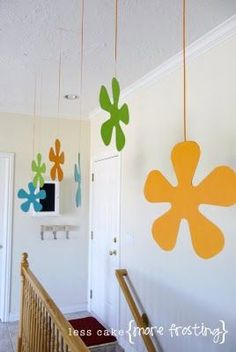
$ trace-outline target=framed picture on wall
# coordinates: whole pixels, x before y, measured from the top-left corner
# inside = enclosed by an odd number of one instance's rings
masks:
[[[46,192],[46,198],[44,199],[40,199],[40,203],[42,206],[42,210],[39,212],[35,212],[34,210],[33,215],[36,216],[59,216],[60,214],[60,191],[59,182],[53,181],[49,180],[51,181],[45,181],[44,185],[42,187],[38,187],[38,191],[43,190]]]

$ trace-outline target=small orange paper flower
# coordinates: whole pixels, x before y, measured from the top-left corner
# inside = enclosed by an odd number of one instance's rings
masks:
[[[61,164],[64,164],[64,152],[62,152],[60,151],[61,145],[60,140],[56,139],[55,142],[55,152],[54,150],[51,146],[49,154],[49,160],[53,162],[54,164],[51,169],[50,174],[52,180],[55,180],[57,176],[58,180],[58,181],[62,181],[63,177],[63,171],[61,167]]]
[[[151,171],[148,176],[145,185],[144,193],[147,200],[151,202],[166,202],[171,203],[171,209],[155,221],[152,228],[152,232],[155,240],[163,250],[171,251],[175,246],[178,232],[181,220],[185,218],[188,222],[193,246],[197,254],[204,259],[212,257],[220,252],[224,246],[224,237],[220,229],[200,213],[199,209],[200,204],[208,204],[222,206],[230,206],[236,203],[236,175],[234,171],[226,166],[220,166],[216,168],[204,179],[196,186],[192,184],[193,177],[200,157],[200,148],[196,142],[190,141],[179,143],[173,148],[171,157],[178,183],[176,187],[172,186],[162,174],[156,170]]]

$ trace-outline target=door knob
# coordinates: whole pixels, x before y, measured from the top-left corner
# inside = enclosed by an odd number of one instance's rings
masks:
[[[3,245],[0,245],[0,249],[4,248],[3,247]]]
[[[110,256],[115,255],[117,255],[117,251],[115,250],[111,251],[113,250],[110,250],[109,253]]]

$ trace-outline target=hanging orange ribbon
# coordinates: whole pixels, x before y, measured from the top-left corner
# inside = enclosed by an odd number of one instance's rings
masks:
[[[200,156],[200,147],[196,142],[187,140],[186,77],[186,0],[183,0],[183,111],[184,141],[175,145],[171,155],[174,169],[178,183],[173,187],[159,170],[152,170],[148,175],[145,182],[144,195],[149,202],[161,202],[170,203],[170,209],[163,215],[155,220],[152,227],[153,236],[155,240],[163,250],[170,251],[175,247],[180,226],[180,222],[184,219],[188,221],[193,247],[196,253],[201,257],[205,259],[210,258],[218,254],[224,248],[224,236],[220,229],[200,212],[199,207],[202,204],[208,204],[220,206],[230,206],[236,204],[236,175],[233,169],[226,166],[221,166],[216,168],[198,185],[193,185],[193,180],[195,172]]]

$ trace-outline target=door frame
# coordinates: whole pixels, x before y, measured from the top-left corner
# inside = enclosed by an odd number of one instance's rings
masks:
[[[112,152],[103,153],[97,156],[91,158],[90,163],[90,185],[89,190],[90,188],[89,203],[89,259],[88,282],[88,311],[91,312],[91,306],[90,291],[92,287],[92,240],[91,236],[93,225],[92,221],[93,211],[92,206],[93,208],[93,182],[92,177],[94,170],[94,163],[108,159],[114,158],[116,157],[118,161],[119,175],[118,197],[119,203],[118,226],[118,269],[120,268],[121,254],[121,154],[116,151],[110,151]],[[119,289],[118,301],[118,305],[116,309],[116,320],[117,328],[121,327],[120,326],[120,291]]]
[[[6,178],[8,191],[7,196],[6,215],[6,225],[4,229],[2,256],[3,263],[2,272],[3,276],[2,289],[0,301],[0,306],[1,312],[0,319],[4,322],[9,321],[10,309],[10,303],[11,281],[12,255],[12,248],[13,216],[13,208],[14,178],[14,163],[15,157],[14,153],[0,152],[0,157],[8,159],[8,174]]]

